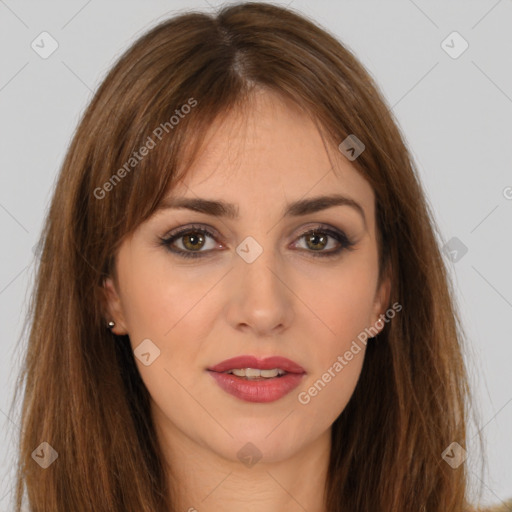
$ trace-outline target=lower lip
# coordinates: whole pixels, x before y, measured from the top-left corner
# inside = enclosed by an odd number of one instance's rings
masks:
[[[210,370],[208,371],[223,390],[239,399],[250,402],[256,402],[263,403],[276,401],[289,393],[297,387],[305,374],[288,373],[282,376],[265,380],[247,380],[231,374],[215,372]]]

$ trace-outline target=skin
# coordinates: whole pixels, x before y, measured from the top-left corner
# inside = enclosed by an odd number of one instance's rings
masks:
[[[207,143],[183,181],[168,195],[219,199],[238,204],[241,216],[236,221],[181,209],[162,209],[127,237],[117,253],[115,276],[106,280],[107,318],[115,320],[115,334],[129,334],[133,349],[149,338],[161,353],[148,367],[135,358],[142,378],[152,398],[152,414],[169,472],[169,480],[181,511],[325,511],[323,490],[329,459],[331,426],[351,398],[362,368],[365,345],[307,405],[299,403],[297,394],[311,387],[347,350],[365,328],[385,325],[377,320],[389,305],[390,278],[379,287],[374,190],[337,149],[327,149],[313,121],[274,93],[260,90],[242,116],[234,112],[213,124]],[[279,400],[268,403],[245,402],[224,392],[205,369],[228,358],[244,354],[285,356],[301,365],[307,372],[300,386]],[[351,206],[337,206],[298,218],[280,218],[287,202],[335,192],[350,196],[362,206],[367,221]],[[331,259],[311,255],[319,245],[307,245],[308,237],[300,237],[309,229],[324,224],[342,231],[354,242],[353,250],[346,249]],[[191,245],[210,255],[188,260],[172,253],[158,242],[173,229],[195,223],[214,228],[221,237],[186,243],[184,236],[173,242],[175,247],[192,252]],[[249,265],[234,250],[249,235],[264,249],[261,255]],[[263,458],[250,468],[239,460],[237,453],[248,441],[257,447]],[[334,238],[329,238],[324,253],[340,246]]]

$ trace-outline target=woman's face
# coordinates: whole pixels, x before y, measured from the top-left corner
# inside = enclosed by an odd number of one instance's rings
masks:
[[[139,372],[152,398],[152,412],[158,431],[169,448],[177,438],[230,461],[237,461],[248,455],[270,462],[288,459],[329,433],[331,425],[347,405],[359,377],[366,348],[360,333],[376,324],[389,299],[389,281],[377,289],[378,265],[373,190],[339,151],[331,152],[333,167],[313,121],[267,91],[256,95],[249,116],[232,114],[212,126],[207,143],[183,182],[168,193],[166,204],[121,245],[116,260],[116,280],[106,281],[109,315],[116,322],[115,334],[129,334]],[[218,367],[221,362],[240,356],[262,359],[279,356],[296,364],[289,368],[283,360],[269,361],[267,369],[285,370],[287,374],[273,378],[274,371],[252,380],[223,371],[264,366],[256,361],[241,361]],[[209,213],[170,207],[171,198],[227,202],[229,216],[216,205]],[[327,207],[321,202],[296,206],[286,215],[290,204],[333,194],[347,197],[360,207],[343,204]],[[181,228],[190,230],[170,239]],[[345,247],[344,237],[353,245]]]

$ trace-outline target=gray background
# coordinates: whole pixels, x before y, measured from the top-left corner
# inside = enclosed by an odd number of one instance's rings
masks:
[[[478,403],[479,423],[470,426],[467,467],[475,484],[480,484],[479,462],[482,456],[472,442],[479,429],[486,438],[487,471],[483,474],[484,502],[492,503],[512,497],[512,444],[510,440],[512,421],[511,333],[512,306],[511,243],[512,197],[511,146],[512,84],[512,0],[431,2],[426,0],[362,1],[348,0],[336,2],[294,0],[277,4],[289,4],[332,32],[355,53],[376,80],[393,111],[410,148],[441,231],[441,244],[449,243],[458,253],[456,260],[446,251],[467,335],[467,358]],[[14,448],[17,437],[18,411],[8,414],[24,341],[19,335],[33,279],[34,257],[32,249],[38,237],[57,174],[80,115],[113,62],[136,38],[163,19],[188,8],[210,11],[219,1],[116,1],[80,0],[52,2],[0,0],[0,173],[1,177],[0,200],[1,258],[0,275],[1,376],[0,381],[0,510],[10,510]],[[49,32],[60,47],[45,60],[30,47],[43,30]],[[456,59],[448,55],[441,43],[455,30],[469,43],[469,48]],[[448,41],[456,52],[461,41]]]

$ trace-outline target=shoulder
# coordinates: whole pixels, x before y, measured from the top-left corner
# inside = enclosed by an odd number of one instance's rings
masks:
[[[511,499],[504,502],[499,503],[501,504],[496,504],[494,505],[481,508],[474,508],[466,512],[512,512],[512,499]]]

